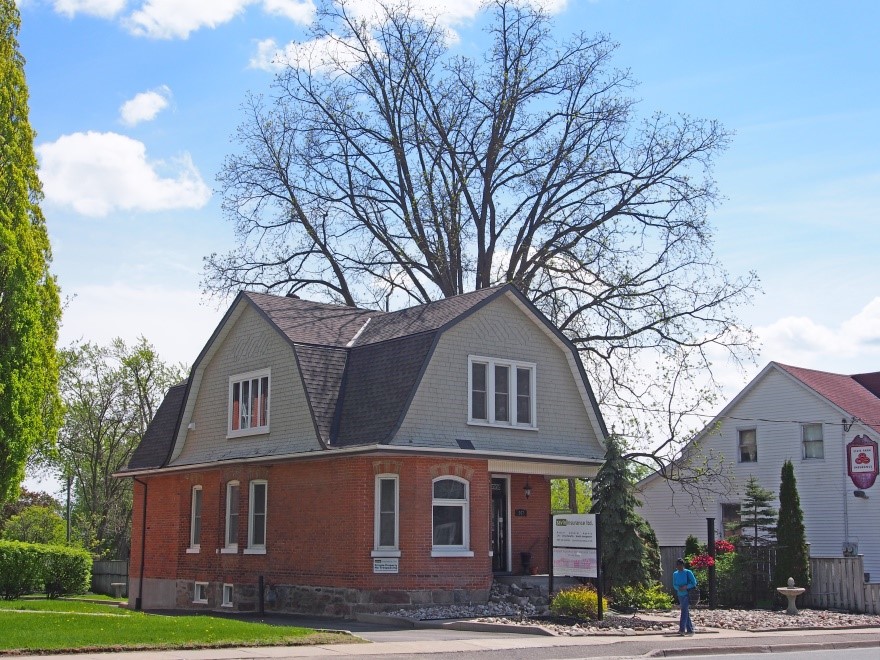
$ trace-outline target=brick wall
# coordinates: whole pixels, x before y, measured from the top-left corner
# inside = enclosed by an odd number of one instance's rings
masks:
[[[149,477],[145,578],[176,581],[178,607],[192,607],[193,581],[210,582],[208,608],[219,607],[220,584],[235,584],[235,608],[254,609],[258,595],[254,587],[262,574],[267,590],[266,608],[345,614],[357,609],[374,610],[390,604],[416,604],[485,599],[492,579],[489,532],[490,478],[485,461],[443,457],[397,457],[366,456],[325,458],[264,465],[239,464],[215,469]],[[431,557],[431,479],[446,473],[468,479],[470,492],[470,547],[474,557]],[[513,475],[511,487],[511,509],[527,508],[527,517],[511,517],[513,569],[518,571],[520,551],[530,551],[539,570],[545,573],[549,507],[549,483],[541,477],[531,477],[532,498],[524,500],[525,476]],[[374,481],[377,473],[399,472],[399,574],[373,574]],[[266,478],[268,496],[266,554],[244,554],[247,543],[249,481]],[[232,479],[240,482],[238,551],[233,554],[219,552],[224,545],[226,483]],[[140,572],[140,543],[143,487],[135,482],[131,575],[133,591]],[[188,553],[192,486],[202,486],[202,523],[199,553]]]

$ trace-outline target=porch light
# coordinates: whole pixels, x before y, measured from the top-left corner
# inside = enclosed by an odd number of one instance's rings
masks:
[[[525,485],[523,489],[526,499],[529,499],[531,494],[532,490],[527,477],[527,480]]]

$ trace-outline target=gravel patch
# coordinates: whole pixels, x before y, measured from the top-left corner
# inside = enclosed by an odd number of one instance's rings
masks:
[[[418,610],[401,610],[390,614],[421,620],[454,619],[466,619],[478,622],[516,626],[541,626],[561,636],[577,636],[603,634],[624,635],[673,633],[678,631],[678,612],[654,612],[625,615],[609,612],[601,623],[596,621],[581,623],[560,622],[547,615],[546,609],[529,604],[491,603],[477,606],[462,605],[423,608]],[[709,628],[748,631],[759,631],[805,629],[829,629],[871,627],[880,627],[880,616],[821,610],[801,609],[798,615],[788,615],[783,612],[764,610],[720,610],[696,609],[691,611],[695,628]]]

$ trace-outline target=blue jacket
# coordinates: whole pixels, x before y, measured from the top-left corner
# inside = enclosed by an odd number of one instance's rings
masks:
[[[678,594],[682,592],[681,587],[685,587],[685,591],[692,589],[697,587],[697,582],[693,572],[687,568],[682,571],[677,570],[673,572],[672,584]]]

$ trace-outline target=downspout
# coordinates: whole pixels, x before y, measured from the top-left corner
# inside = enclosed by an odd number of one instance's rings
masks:
[[[843,547],[846,548],[849,542],[848,523],[848,486],[846,437],[847,429],[851,427],[852,423],[848,423],[846,419],[842,419],[842,449],[844,454],[843,471],[844,486],[843,489],[844,538]]]
[[[142,611],[142,600],[144,576],[145,558],[146,519],[147,507],[147,502],[148,484],[144,481],[142,481],[136,477],[133,477],[134,481],[141,484],[144,489],[143,496],[142,519],[142,536],[141,541],[140,570],[138,592],[138,596],[135,601],[135,610]]]

